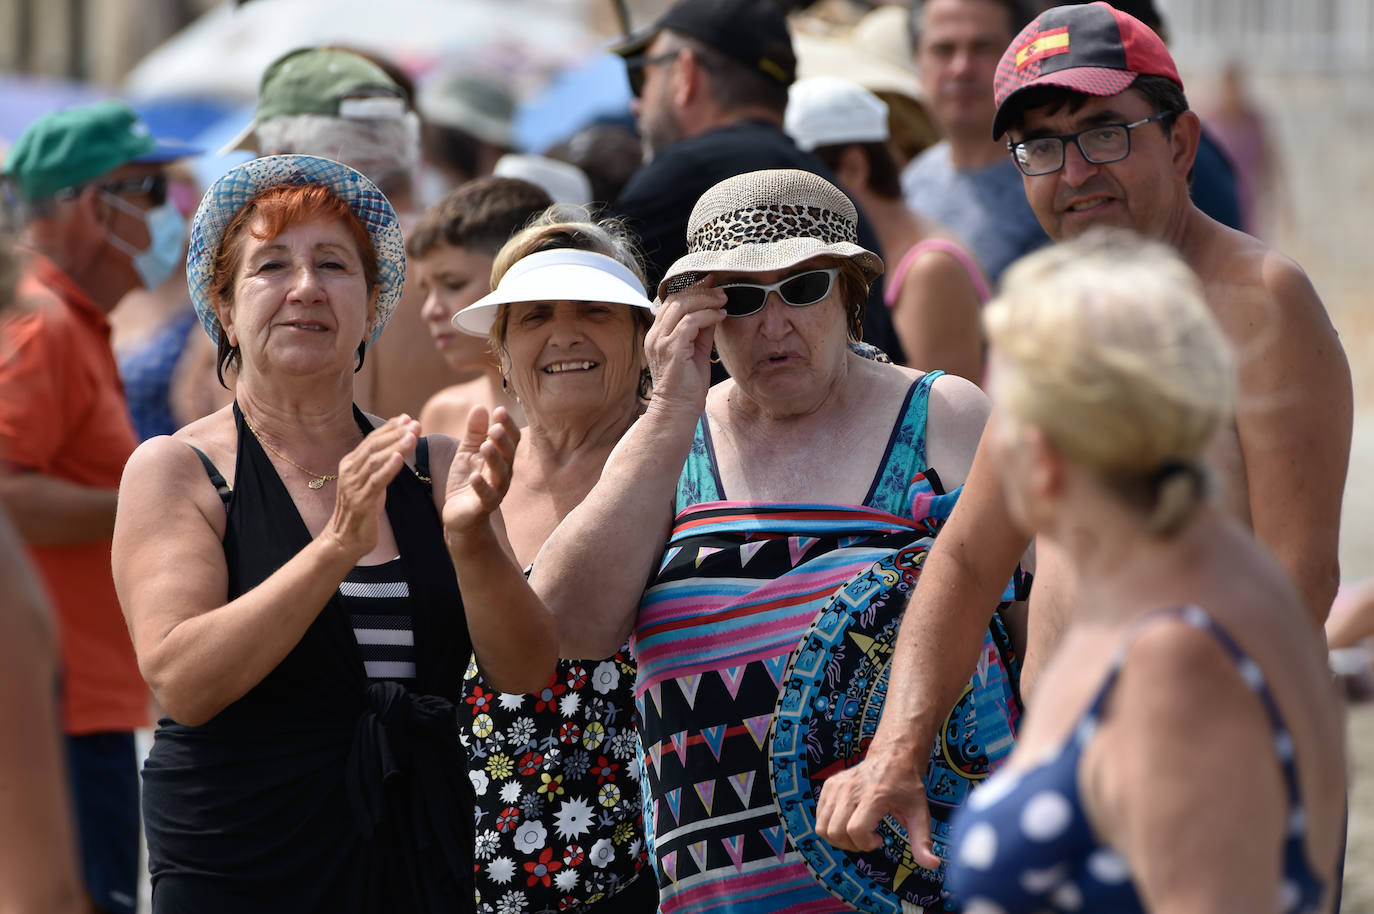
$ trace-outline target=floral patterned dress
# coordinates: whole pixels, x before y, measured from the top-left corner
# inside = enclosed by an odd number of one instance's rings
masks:
[[[475,876],[479,911],[502,914],[573,911],[617,895],[645,871],[647,856],[643,834],[633,695],[635,667],[626,650],[602,661],[561,660],[551,681],[537,694],[511,694],[492,691],[471,661],[465,674],[462,718],[476,802]]]

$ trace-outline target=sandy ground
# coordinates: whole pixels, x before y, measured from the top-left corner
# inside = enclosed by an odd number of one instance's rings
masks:
[[[1374,911],[1374,843],[1374,703],[1368,702],[1350,707],[1348,735],[1352,751],[1353,773],[1353,786],[1351,798],[1351,813],[1342,914],[1369,914]]]
[[[1256,96],[1267,111],[1281,142],[1294,212],[1292,221],[1277,232],[1276,244],[1304,266],[1327,306],[1351,362],[1356,412],[1349,473],[1342,514],[1341,553],[1343,581],[1350,582],[1374,576],[1374,480],[1369,474],[1374,467],[1374,311],[1369,308],[1374,281],[1374,259],[1369,253],[1374,205],[1374,159],[1366,154],[1368,139],[1374,132],[1374,90],[1367,76],[1343,79],[1325,78],[1255,80]],[[1350,706],[1348,737],[1352,774],[1351,808],[1343,914],[1374,914],[1374,702]],[[1196,106],[1203,101],[1198,91],[1189,91]]]

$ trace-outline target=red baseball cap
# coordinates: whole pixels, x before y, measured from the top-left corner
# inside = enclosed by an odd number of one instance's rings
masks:
[[[1016,112],[1012,102],[1020,92],[1038,86],[1053,86],[1097,97],[1115,96],[1129,87],[1142,74],[1167,78],[1183,89],[1175,63],[1159,36],[1137,19],[1103,2],[1055,7],[1038,16],[1013,40],[998,65],[993,88],[997,107],[993,123],[993,139],[1001,138]]]

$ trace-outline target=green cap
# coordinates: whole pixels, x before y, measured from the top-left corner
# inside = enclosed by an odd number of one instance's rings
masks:
[[[198,154],[201,150],[183,144],[156,140],[133,110],[121,102],[108,100],[43,115],[25,130],[10,149],[4,164],[4,174],[25,202],[49,198],[62,190],[88,182],[130,162],[163,162]]]
[[[265,71],[260,83],[258,106],[252,122],[226,146],[224,151],[245,148],[252,149],[251,136],[258,125],[274,117],[312,114],[331,116],[368,116],[369,103],[352,106],[360,110],[350,112],[348,103],[361,99],[397,99],[399,103],[391,103],[396,117],[405,112],[405,92],[380,67],[357,53],[339,48],[313,47],[291,51],[274,61]]]

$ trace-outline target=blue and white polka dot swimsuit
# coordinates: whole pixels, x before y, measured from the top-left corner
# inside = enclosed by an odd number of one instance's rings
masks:
[[[1129,641],[1118,650],[1104,683],[1063,747],[1046,762],[1022,771],[1004,770],[972,795],[952,825],[951,851],[944,885],[967,914],[1020,914],[1024,912],[1144,912],[1125,858],[1095,840],[1078,792],[1077,779],[1081,755],[1095,733],[1103,705],[1112,690],[1126,658]],[[1274,743],[1290,802],[1289,829],[1284,845],[1283,873],[1278,910],[1300,914],[1319,911],[1327,887],[1309,864],[1304,845],[1306,822],[1294,760],[1293,742],[1258,666],[1246,656],[1231,636],[1196,606],[1166,612],[1213,636],[1234,659],[1238,673],[1264,705],[1274,730]]]

